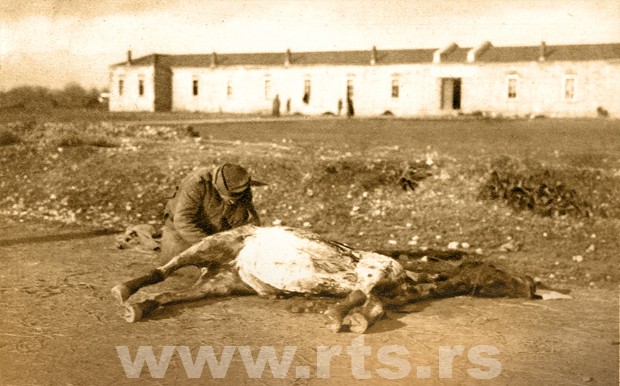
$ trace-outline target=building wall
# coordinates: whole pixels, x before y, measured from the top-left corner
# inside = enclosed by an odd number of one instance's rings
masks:
[[[185,68],[172,70],[172,109],[176,111],[180,110],[214,112],[231,112],[246,113],[257,112],[267,108],[271,102],[260,99],[260,90],[261,74],[253,70],[241,67],[211,68]],[[198,81],[197,95],[193,95],[193,81]],[[230,86],[231,94],[227,95],[228,86]]]
[[[353,101],[357,115],[378,115],[388,110],[397,115],[411,115],[431,113],[438,109],[438,104],[431,101],[437,94],[435,81],[428,76],[431,65],[404,65],[402,66],[341,66],[283,67],[279,68],[269,67],[183,68],[173,68],[173,110],[218,112],[261,113],[271,113],[273,100],[277,94],[280,100],[282,114],[286,112],[287,102],[290,98],[290,112],[313,115],[327,113],[338,114],[338,100],[342,101],[342,115],[346,110],[347,80],[353,81]],[[305,80],[310,80],[311,93],[308,103],[303,102]],[[392,79],[398,79],[399,93],[397,98],[392,97]],[[198,95],[193,95],[193,80],[198,81]],[[227,84],[231,84],[232,94],[227,96]],[[266,91],[266,81],[270,83]]]
[[[119,66],[111,69],[110,90],[110,102],[109,107],[110,111],[155,111],[155,81],[154,77],[155,73],[153,66]],[[141,79],[143,82],[143,94],[139,96],[139,83]],[[119,86],[120,80],[123,80],[122,95]]]
[[[172,73],[169,67],[159,65],[156,61],[154,68],[154,111],[170,111],[172,107]]]
[[[442,79],[459,79],[461,84],[460,113],[493,112],[505,115],[536,115],[576,117],[581,116],[596,116],[598,106],[607,110],[613,118],[620,116],[620,97],[616,91],[620,89],[620,61],[592,61],[582,62],[475,63],[342,66],[270,66],[182,67],[169,69],[157,67],[120,66],[112,69],[110,111],[163,111],[167,110],[242,113],[271,113],[274,96],[279,95],[281,113],[285,114],[290,99],[290,113],[317,115],[327,113],[338,114],[338,100],[342,101],[341,115],[346,113],[347,80],[353,83],[353,100],[356,116],[377,116],[389,111],[398,116],[424,116],[457,113],[451,107],[442,109]],[[568,77],[574,81],[574,98],[566,99],[564,87]],[[308,103],[303,102],[305,80],[310,80],[311,93]],[[513,77],[516,85],[514,98],[508,98],[508,82]],[[144,95],[138,96],[138,79],[144,79]],[[118,96],[118,80],[124,79],[124,94]],[[398,97],[392,97],[392,84],[395,79],[398,85]],[[193,81],[197,82],[197,95],[193,95]]]
[[[597,107],[602,107],[616,116],[620,116],[620,99],[616,90],[620,90],[620,64],[603,62],[533,62],[528,63],[476,65],[476,76],[463,79],[463,112],[488,111],[511,115],[542,115],[554,117],[584,117],[597,115]],[[508,78],[516,78],[516,97],[508,98]],[[565,84],[568,79],[573,79],[574,89],[573,98],[566,98],[565,93]]]

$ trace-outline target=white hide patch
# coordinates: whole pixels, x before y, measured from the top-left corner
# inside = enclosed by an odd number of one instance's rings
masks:
[[[255,235],[247,238],[244,242],[245,246],[240,252],[236,260],[236,264],[241,279],[260,294],[275,294],[285,292],[318,293],[338,295],[347,293],[354,288],[356,280],[354,272],[356,264],[352,257],[344,253],[333,245],[318,238],[310,239],[290,228],[273,227],[269,228],[257,228]]]
[[[406,275],[405,270],[399,262],[391,258],[380,254],[369,252],[361,252],[361,258],[356,267],[355,271],[357,278],[357,282],[355,288],[360,290],[366,294],[369,294],[373,287],[381,283],[397,282],[404,279]]]

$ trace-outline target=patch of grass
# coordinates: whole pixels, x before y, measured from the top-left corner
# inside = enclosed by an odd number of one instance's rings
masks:
[[[5,122],[26,121],[35,119],[44,122],[63,122],[67,123],[84,122],[120,122],[124,121],[139,122],[150,122],[154,121],[165,122],[171,122],[187,120],[213,119],[232,118],[247,118],[249,115],[228,113],[212,113],[190,112],[112,112],[100,109],[84,109],[54,108],[41,111],[5,110],[0,115],[0,122]]]
[[[15,143],[19,143],[21,140],[20,136],[13,131],[13,130],[5,128],[0,128],[0,146],[5,146],[15,144]]]
[[[85,146],[91,146],[109,148],[120,146],[120,141],[116,138],[112,138],[105,134],[79,133],[71,132],[62,134],[60,137],[53,140],[53,145],[60,147]]]

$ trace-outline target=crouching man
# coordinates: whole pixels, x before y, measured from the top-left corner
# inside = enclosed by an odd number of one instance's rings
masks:
[[[213,169],[205,168],[198,169],[186,176],[178,186],[173,197],[167,202],[164,213],[164,223],[161,247],[162,258],[168,259],[176,255],[207,236],[248,224],[260,225],[260,219],[253,204],[251,186],[261,186],[265,184],[252,179],[247,170],[239,165],[226,163]]]

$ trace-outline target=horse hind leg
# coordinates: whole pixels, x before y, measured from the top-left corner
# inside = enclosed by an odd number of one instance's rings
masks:
[[[153,299],[149,299],[144,301],[125,305],[125,320],[131,323],[136,322],[150,315],[154,311],[160,308],[175,304],[182,303],[215,297],[224,297],[234,295],[249,295],[257,293],[240,280],[235,272],[227,271],[222,271],[217,273],[203,275],[196,284],[187,290],[179,292],[167,292],[156,295]]]
[[[124,319],[130,323],[134,323],[151,315],[156,310],[167,305],[184,302],[199,300],[207,296],[207,294],[199,287],[193,287],[187,290],[179,292],[170,292],[157,295],[152,299],[148,299],[140,302],[123,304],[125,308],[124,315]]]
[[[124,303],[134,294],[140,289],[146,286],[157,284],[163,281],[174,272],[182,267],[191,266],[204,267],[208,266],[213,262],[207,257],[209,256],[206,252],[207,240],[203,241],[191,247],[174,257],[166,264],[150,271],[146,274],[117,285],[111,289],[112,294],[120,303]]]
[[[166,277],[160,269],[154,269],[147,274],[117,285],[111,289],[112,295],[121,303],[125,303],[129,297],[137,292],[142,287],[156,284],[165,280]]]
[[[154,311],[164,305],[186,301],[198,300],[206,296],[201,284],[215,275],[215,271],[206,268],[202,268],[201,275],[195,284],[187,290],[178,292],[169,292],[156,295],[155,298],[130,304],[124,302],[129,296],[122,299],[121,291],[130,291],[130,289],[134,291],[149,283],[155,283],[159,276],[163,276],[163,273],[158,269],[152,271],[146,275],[116,286],[112,290],[113,294],[119,298],[125,307],[124,318],[127,322],[134,323],[149,315]]]

